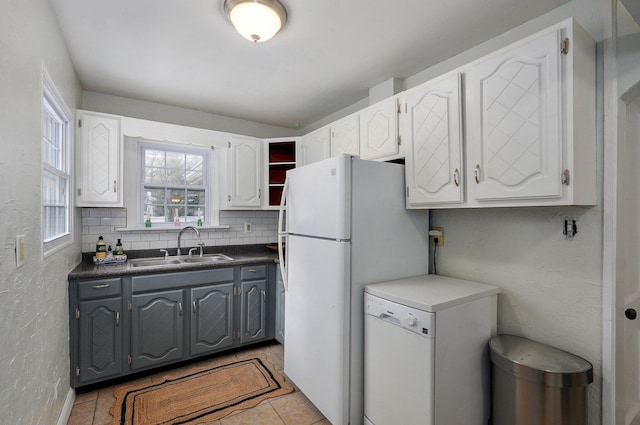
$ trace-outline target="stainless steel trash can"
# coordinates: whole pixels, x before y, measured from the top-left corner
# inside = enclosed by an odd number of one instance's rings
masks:
[[[569,353],[544,344],[513,335],[497,335],[489,341],[491,362],[492,425],[586,425],[586,391],[593,378],[592,366],[588,361]]]

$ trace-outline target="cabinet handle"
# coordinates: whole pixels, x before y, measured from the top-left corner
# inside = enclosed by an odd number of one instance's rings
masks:
[[[93,285],[92,288],[95,289],[101,289],[110,287],[110,284],[100,284],[98,285]]]
[[[258,192],[258,198],[261,199],[261,190],[259,187]]]
[[[267,291],[263,290],[261,292],[262,300],[263,305],[266,301],[266,292]]]
[[[113,192],[115,193],[117,188],[117,184],[116,180],[114,180],[113,185]]]
[[[194,314],[197,313],[197,306],[195,301],[193,301],[192,304],[193,312]]]
[[[479,184],[480,180],[480,172],[481,170],[479,165],[476,165],[475,169],[474,170],[474,175],[476,183]]]
[[[116,312],[116,326],[119,326],[120,324],[120,313],[118,312]]]
[[[453,175],[454,182],[457,188],[458,186],[459,188],[459,170],[456,168]]]
[[[256,273],[258,271],[255,269],[249,269],[248,271],[252,273]]]
[[[179,315],[183,316],[183,308],[182,303],[179,302],[178,305],[178,309]]]

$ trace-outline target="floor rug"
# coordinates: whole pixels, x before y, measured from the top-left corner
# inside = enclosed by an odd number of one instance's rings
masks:
[[[113,417],[111,425],[194,425],[210,422],[226,416],[235,411],[254,407],[264,400],[292,392],[294,388],[283,379],[261,355],[188,371],[179,375],[167,375],[148,382],[126,384],[116,389],[114,394],[116,400],[110,412]]]

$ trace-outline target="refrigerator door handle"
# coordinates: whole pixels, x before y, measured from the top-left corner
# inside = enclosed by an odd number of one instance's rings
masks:
[[[288,283],[286,265],[285,266],[283,247],[282,241],[287,235],[286,231],[283,227],[283,221],[285,210],[286,199],[288,186],[288,178],[286,176],[281,197],[280,204],[278,222],[278,245],[279,265],[284,286],[285,291],[288,291]]]

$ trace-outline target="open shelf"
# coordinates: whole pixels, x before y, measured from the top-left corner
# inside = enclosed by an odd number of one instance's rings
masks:
[[[287,170],[294,169],[296,164],[295,149],[295,141],[285,141],[281,142],[273,142],[268,144],[268,155],[269,161],[268,166],[269,206],[275,206],[279,205],[283,190]]]

